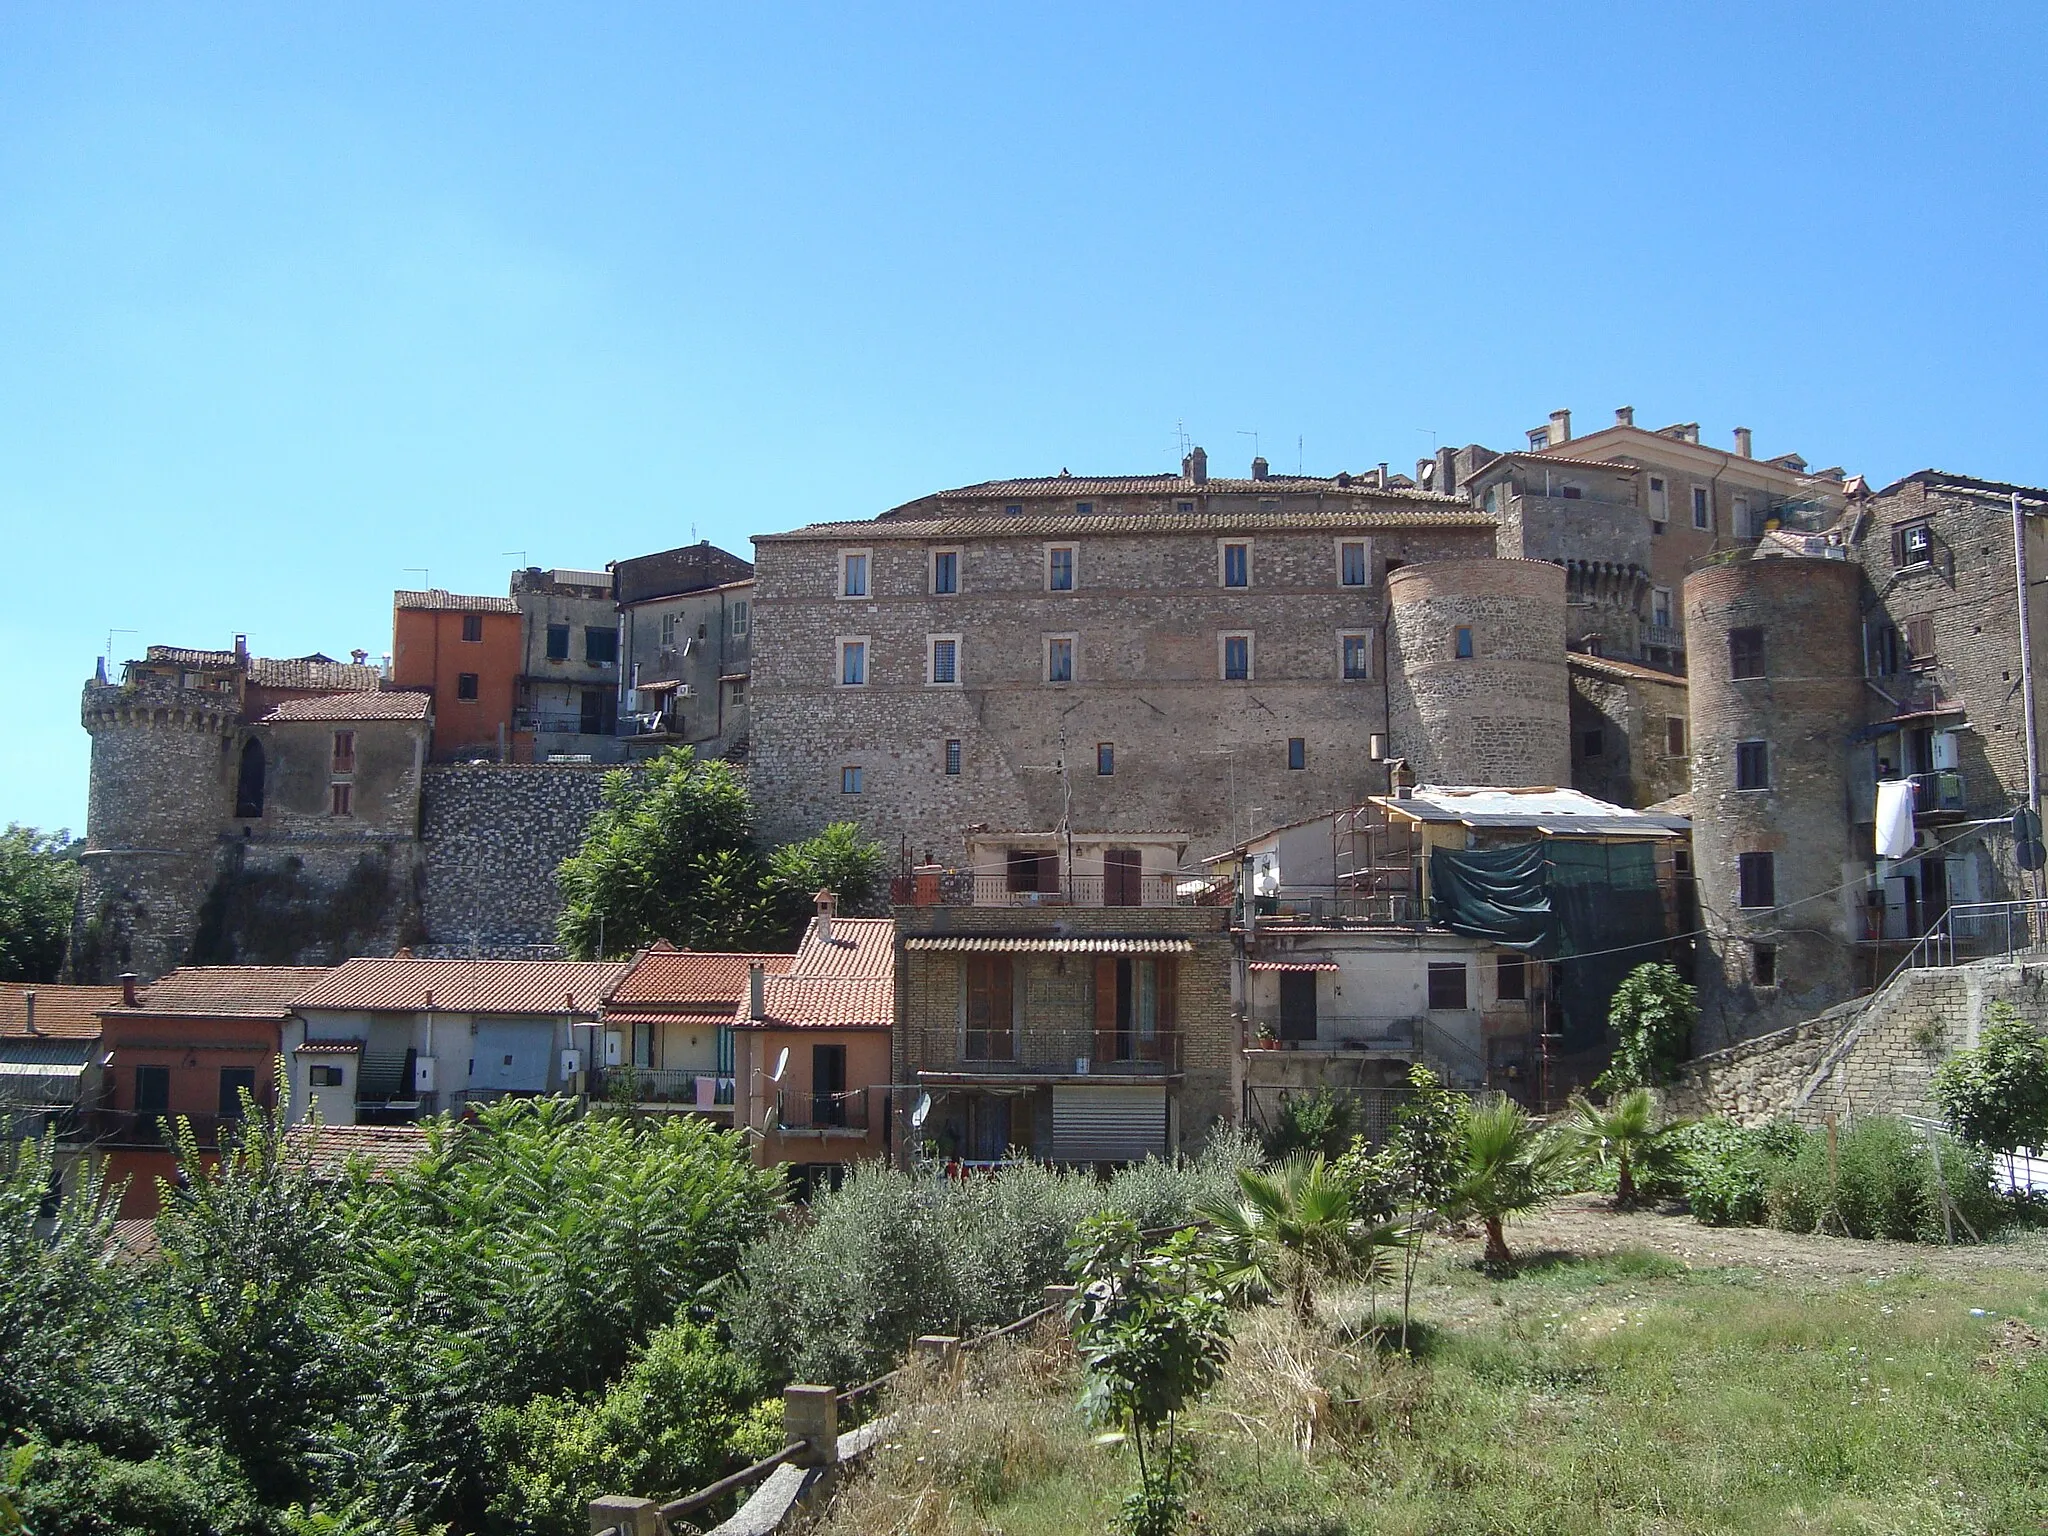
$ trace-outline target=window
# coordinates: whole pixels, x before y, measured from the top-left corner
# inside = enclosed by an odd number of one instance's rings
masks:
[[[1249,588],[1251,575],[1251,545],[1246,541],[1224,541],[1219,546],[1220,584],[1227,588]]]
[[[750,625],[750,601],[743,599],[733,601],[730,610],[730,633],[736,637],[748,634]]]
[[[1075,642],[1073,636],[1048,636],[1045,641],[1045,679],[1047,683],[1060,684],[1073,682],[1074,674],[1074,658]]]
[[[616,664],[618,657],[618,633],[614,626],[585,626],[585,659],[589,664]]]
[[[1369,632],[1345,632],[1340,637],[1341,677],[1348,681],[1370,680],[1371,675],[1371,638]]]
[[[1046,548],[1046,586],[1048,591],[1071,591],[1075,589],[1076,562],[1076,547],[1071,545],[1053,545]]]
[[[478,700],[480,694],[479,675],[474,673],[460,673],[457,680],[457,696],[459,700],[472,701]]]
[[[1688,755],[1687,724],[1686,716],[1666,716],[1665,725],[1665,754],[1670,757],[1684,757]]]
[[[959,590],[959,553],[956,549],[934,550],[931,556],[930,579],[930,591],[935,595],[956,595]]]
[[[1582,732],[1581,753],[1584,758],[1596,758],[1604,755],[1604,731],[1599,728],[1592,728]]]
[[[1876,676],[1897,674],[1901,669],[1902,651],[1902,638],[1896,627],[1888,623],[1878,622],[1868,630],[1867,657],[1868,675]]]
[[[1668,487],[1664,477],[1651,476],[1648,481],[1647,496],[1649,517],[1653,525],[1662,526],[1668,519]]]
[[[1430,962],[1427,971],[1427,1007],[1432,1010],[1465,1010],[1468,1006],[1467,966],[1462,962],[1441,963]]]
[[[1583,499],[1583,488],[1577,484],[1566,482],[1559,487],[1559,496],[1563,499]]]
[[[649,1070],[654,1068],[654,1025],[642,1022],[631,1025],[631,1059],[633,1067]]]
[[[1752,533],[1748,499],[1737,495],[1731,502],[1731,531],[1736,538],[1750,537]],[[1699,523],[1696,517],[1696,527],[1712,532],[1712,519],[1710,515],[1706,523]]]
[[[1101,742],[1096,747],[1097,764],[1096,771],[1098,776],[1113,776],[1115,769],[1115,753],[1113,743]]]
[[[1745,908],[1771,908],[1776,906],[1774,853],[1766,852],[1749,852],[1738,855],[1738,906]]]
[[[616,694],[608,688],[588,688],[580,690],[578,730],[583,735],[612,735],[616,726],[617,703]]]
[[[840,585],[839,596],[846,599],[863,598],[869,595],[869,571],[870,551],[842,551],[840,555]]]
[[[1196,508],[1194,502],[1190,500],[1183,500],[1176,503],[1176,511],[1182,514],[1192,514]]]
[[[1764,634],[1761,627],[1742,627],[1729,630],[1728,643],[1731,679],[1757,678],[1764,676],[1766,668]]]
[[[355,732],[351,730],[336,730],[332,738],[332,771],[337,774],[352,774],[355,766]]]
[[[1011,893],[1056,893],[1060,888],[1058,855],[1053,851],[1011,848],[1006,853],[1006,890]]]
[[[861,795],[864,791],[864,776],[863,767],[856,765],[845,765],[841,771],[841,793],[845,795]]]
[[[1465,626],[1460,626],[1455,629],[1454,638],[1454,654],[1457,659],[1471,659],[1476,655],[1472,628]]]
[[[1075,504],[1075,510],[1078,515],[1092,515],[1094,511],[1093,502],[1082,501]]]
[[[1768,742],[1762,739],[1737,742],[1735,761],[1735,787],[1739,790],[1767,790],[1770,786]]]
[[[1019,516],[1023,513],[1023,508],[1021,504],[1006,504],[1004,508],[1004,514],[1007,516]]]
[[[1777,987],[1777,946],[1770,944],[1752,944],[1751,949],[1751,964],[1753,984],[1759,987]]]
[[[1253,636],[1248,633],[1227,633],[1219,636],[1220,668],[1223,680],[1236,681],[1248,681],[1252,678],[1253,658]]]
[[[1496,957],[1496,994],[1499,1001],[1526,1001],[1528,994],[1528,970],[1526,958],[1522,955],[1502,953]]]
[[[245,1089],[253,1099],[256,1089],[256,1073],[253,1067],[230,1067],[219,1069],[218,1096],[218,1112],[221,1120],[240,1122],[243,1118],[243,1104],[242,1095]]]
[[[948,739],[944,741],[943,760],[943,772],[949,776],[959,776],[962,768],[962,750],[963,744],[961,739]]]
[[[1531,429],[1527,434],[1530,452],[1541,452],[1549,447],[1549,434],[1548,429]]]
[[[160,1065],[142,1065],[135,1068],[135,1109],[139,1116],[166,1112],[169,1108],[169,1067]]]
[[[1670,588],[1653,588],[1651,607],[1651,623],[1664,629],[1672,626],[1672,592]]]
[[[1299,737],[1288,738],[1287,749],[1287,765],[1289,770],[1306,770],[1306,749],[1305,738]]]
[[[566,624],[548,624],[546,631],[546,660],[561,661],[568,659],[570,626]],[[673,643],[674,616],[668,616],[662,620],[662,644],[667,645]]]
[[[1710,530],[1713,525],[1711,487],[1694,486],[1691,491],[1692,505],[1692,522],[1695,529]]]
[[[483,619],[482,614],[463,614],[462,623],[462,640],[466,642],[481,642],[483,638]]]
[[[330,814],[335,817],[347,817],[352,815],[352,784],[345,782],[335,782],[330,785]]]
[[[1931,524],[1923,521],[1902,526],[1897,532],[1895,544],[1895,566],[1905,568],[1932,564],[1934,557],[1934,539]]]
[[[838,681],[840,687],[854,687],[865,686],[867,681],[867,637],[844,637],[838,641],[839,655]]]
[[[1937,660],[1932,616],[1909,617],[1905,626],[1905,637],[1910,667],[1915,670],[1923,670],[1934,666]]]
[[[928,637],[928,668],[927,683],[931,686],[957,686],[959,682],[958,660],[961,641],[958,635]]]
[[[1009,955],[967,957],[963,966],[963,1057],[972,1060],[1010,1061],[1015,1058],[1013,961]]]
[[[314,1088],[333,1087],[342,1087],[345,1081],[345,1071],[341,1066],[316,1064],[309,1067],[309,1085]]]
[[[736,704],[746,699],[748,680],[745,676],[731,678],[726,680],[731,702]]]
[[[1362,540],[1345,540],[1338,543],[1338,555],[1340,585],[1350,587],[1363,587],[1369,585],[1370,574],[1369,544]]]

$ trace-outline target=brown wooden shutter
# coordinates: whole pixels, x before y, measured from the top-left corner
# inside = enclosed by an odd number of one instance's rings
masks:
[[[1157,1026],[1159,1059],[1175,1069],[1180,1066],[1178,1018],[1178,958],[1162,957],[1157,962]]]
[[[1014,964],[1010,956],[999,956],[990,961],[993,1017],[991,1023],[991,1045],[988,1057],[997,1060],[1016,1060],[1014,997]]]
[[[1116,1057],[1117,1023],[1117,961],[1112,957],[1100,957],[1095,964],[1094,1031],[1093,1057],[1097,1064],[1113,1062]]]

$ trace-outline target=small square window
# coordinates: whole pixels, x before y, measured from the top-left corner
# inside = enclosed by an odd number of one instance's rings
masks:
[[[928,682],[934,686],[951,686],[959,683],[958,668],[959,637],[955,636],[932,637],[930,644]]]
[[[1496,994],[1500,1001],[1526,1001],[1528,994],[1528,966],[1524,955],[1503,953],[1498,955],[1496,961]]]
[[[1903,526],[1898,532],[1895,564],[1902,568],[1931,564],[1934,557],[1934,541],[1931,523],[1921,522]]]
[[[1752,944],[1751,949],[1752,983],[1759,987],[1777,987],[1777,946],[1772,944]]]
[[[556,661],[562,661],[568,659],[570,638],[570,626],[566,624],[548,624],[546,632],[546,659]],[[662,645],[673,644],[674,616],[669,616],[662,620]]]
[[[839,685],[843,687],[854,687],[865,686],[867,679],[867,644],[865,638],[847,638],[839,641]]]
[[[1601,757],[1604,753],[1604,731],[1599,728],[1587,729],[1582,733],[1581,756],[1588,759]]]
[[[1339,543],[1339,563],[1340,585],[1348,587],[1363,587],[1369,585],[1369,546],[1364,540],[1346,540]]]
[[[483,638],[483,615],[475,613],[462,615],[462,639],[466,642],[481,642]]]
[[[1759,678],[1765,675],[1766,665],[1764,631],[1759,627],[1732,628],[1728,633],[1728,643],[1731,679]]]
[[[841,793],[847,795],[859,795],[863,793],[864,779],[863,767],[855,765],[845,765],[841,771]]]
[[[865,551],[844,551],[841,555],[841,573],[840,596],[846,598],[859,598],[869,595],[869,554]]]
[[[1249,633],[1224,634],[1221,638],[1221,677],[1228,681],[1248,681],[1252,678],[1253,656],[1253,638]]]
[[[1094,511],[1094,506],[1092,502],[1082,501],[1075,504],[1076,513],[1083,516],[1092,515]]]
[[[615,664],[618,658],[618,633],[615,627],[608,626],[586,626],[585,631],[585,659],[588,663],[604,665]]]
[[[1182,514],[1192,514],[1195,509],[1195,503],[1190,500],[1182,500],[1176,503],[1176,511]]]
[[[1688,755],[1687,729],[1689,725],[1685,716],[1667,716],[1665,723],[1665,755],[1672,757],[1684,757]]]
[[[1075,589],[1076,549],[1070,545],[1049,546],[1046,552],[1046,584],[1049,591],[1071,591]]]
[[[309,1069],[309,1085],[314,1088],[342,1086],[345,1080],[344,1070],[341,1066],[314,1064]]]
[[[479,675],[474,673],[460,673],[457,680],[457,696],[459,700],[476,701],[480,696]]]
[[[1113,743],[1103,742],[1097,744],[1097,776],[1113,776],[1115,769],[1115,753]]]
[[[931,590],[934,595],[956,595],[959,590],[959,552],[954,550],[933,551],[931,571]]]
[[[1223,543],[1220,548],[1220,575],[1221,585],[1227,588],[1245,588],[1250,585],[1251,551],[1249,542],[1232,541]]]
[[[1371,676],[1371,636],[1364,632],[1353,632],[1341,635],[1341,675],[1344,680],[1351,681],[1369,680]]]
[[[1547,429],[1532,429],[1527,433],[1530,452],[1542,452],[1549,446],[1549,433]]]
[[[1472,659],[1475,654],[1474,638],[1472,628],[1465,626],[1460,626],[1455,629],[1454,640],[1454,654],[1457,659]]]
[[[1045,655],[1045,680],[1049,683],[1069,683],[1073,681],[1074,671],[1074,639],[1069,636],[1047,637]]]
[[[1768,742],[1762,739],[1737,742],[1735,759],[1736,779],[1735,787],[1739,790],[1767,790],[1770,786]]]
[[[962,752],[963,744],[961,739],[947,739],[944,744],[943,759],[943,772],[949,776],[959,776],[962,768]]]
[[[1776,907],[1774,854],[1767,852],[1749,852],[1738,855],[1738,905],[1743,908],[1764,909]]]
[[[352,815],[352,784],[344,782],[337,782],[330,785],[330,814],[335,817],[347,817]]]
[[[1306,770],[1306,748],[1305,737],[1291,737],[1287,743],[1287,765],[1290,770]]]
[[[1468,1006],[1468,989],[1467,966],[1462,962],[1442,963],[1430,962],[1427,971],[1427,1007],[1432,1010],[1465,1010]]]

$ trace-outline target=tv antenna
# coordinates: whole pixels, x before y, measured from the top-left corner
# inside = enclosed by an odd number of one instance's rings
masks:
[[[138,634],[139,630],[124,628],[109,628],[106,646],[106,655],[109,665],[114,664],[113,647],[113,637],[119,633]]]
[[[430,569],[426,567],[407,567],[402,569],[407,573],[418,572],[422,577],[422,589],[431,590]]]
[[[501,557],[517,557],[522,567],[527,563],[528,551],[524,549],[501,551]]]
[[[1237,435],[1251,436],[1254,441],[1254,456],[1258,457],[1260,450],[1260,433],[1256,430],[1238,429]]]
[[[1184,425],[1184,418],[1177,418],[1176,425],[1176,435],[1179,456],[1184,460],[1191,450],[1192,444]]]

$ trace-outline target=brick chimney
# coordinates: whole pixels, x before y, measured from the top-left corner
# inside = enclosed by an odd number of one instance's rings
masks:
[[[1550,435],[1548,447],[1555,447],[1571,440],[1571,412],[1567,409],[1553,410],[1549,415]]]
[[[1634,426],[1634,409],[1631,405],[1615,408],[1615,426]]]
[[[1753,457],[1751,428],[1743,427],[1736,427],[1733,432],[1736,456],[1748,459]]]
[[[31,989],[23,992],[22,997],[24,1013],[24,1032],[32,1036],[40,1033],[36,1020],[36,1009],[37,993]]]
[[[748,1019],[758,1022],[766,1019],[765,996],[765,973],[763,964],[758,961],[749,962],[748,973]]]
[[[136,992],[137,974],[130,972],[121,974],[119,978],[123,991],[123,1005],[131,1008],[139,1006]]]
[[[1456,490],[1456,450],[1447,446],[1438,448],[1436,455],[1436,471],[1433,489],[1440,495],[1453,495]]]
[[[1269,471],[1269,465],[1267,460],[1260,456],[1253,459],[1251,469],[1251,476],[1254,481],[1261,481],[1267,479]]]
[[[823,943],[833,943],[833,920],[836,914],[836,897],[829,888],[821,888],[814,896],[819,941]]]
[[[1183,477],[1192,484],[1201,485],[1206,484],[1208,477],[1208,464],[1206,450],[1197,445],[1183,460]]]

